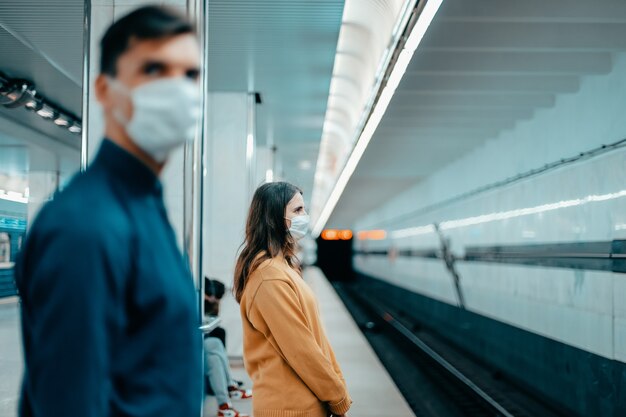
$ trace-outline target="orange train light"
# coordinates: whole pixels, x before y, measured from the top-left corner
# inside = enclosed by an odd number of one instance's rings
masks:
[[[348,240],[352,239],[353,235],[352,231],[350,230],[325,229],[321,234],[321,238],[324,240]]]
[[[322,232],[321,236],[323,240],[337,240],[338,238],[338,230],[328,229]]]
[[[359,231],[357,234],[358,239],[361,240],[384,240],[386,237],[386,231],[384,230],[365,230],[363,231]]]
[[[340,238],[340,239],[344,240],[348,240],[352,239],[353,235],[352,231],[350,230],[343,230],[339,232]]]

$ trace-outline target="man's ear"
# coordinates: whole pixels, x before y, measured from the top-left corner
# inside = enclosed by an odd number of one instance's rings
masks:
[[[109,84],[107,80],[107,76],[103,74],[99,74],[95,81],[94,88],[95,86],[95,94],[98,101],[105,108],[108,101],[109,91]]]

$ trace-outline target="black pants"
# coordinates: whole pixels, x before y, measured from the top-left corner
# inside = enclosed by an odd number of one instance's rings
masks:
[[[214,330],[204,336],[207,337],[214,337],[220,339],[224,345],[225,348],[226,346],[226,332],[224,328],[220,327],[216,327]]]

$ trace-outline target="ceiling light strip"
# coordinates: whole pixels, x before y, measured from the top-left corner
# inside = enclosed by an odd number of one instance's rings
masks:
[[[65,128],[70,132],[74,134],[80,134],[82,130],[81,120],[49,102],[37,92],[34,85],[27,81],[19,79],[10,79],[0,72],[0,105],[9,108],[16,108],[23,107],[30,111],[34,112],[43,119],[52,121],[55,125]]]
[[[335,184],[331,193],[312,231],[313,237],[318,237],[333,211],[349,180],[356,168],[363,154],[375,132],[408,66],[415,51],[419,45],[438,10],[443,0],[428,0],[420,12],[395,61],[387,60],[387,66],[383,74],[387,73],[389,66],[394,65],[381,92],[380,85],[384,77],[380,77],[377,88],[373,91],[380,93],[370,112],[366,113],[368,117],[354,148]],[[412,22],[403,15],[410,26]],[[424,3],[420,2],[418,8]],[[410,17],[413,13],[407,13]],[[387,58],[393,55],[389,54]]]
[[[378,94],[381,90],[381,86],[385,79],[385,76],[392,62],[394,52],[397,48],[401,39],[403,33],[406,29],[410,19],[414,12],[419,0],[407,0],[404,5],[400,17],[396,23],[392,31],[391,41],[384,52],[375,76],[375,82],[366,106],[358,125],[360,131],[367,121],[367,119],[376,101]]]

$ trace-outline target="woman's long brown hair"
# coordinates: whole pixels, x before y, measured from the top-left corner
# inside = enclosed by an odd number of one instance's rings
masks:
[[[246,221],[245,238],[241,251],[238,257],[235,269],[233,291],[236,301],[240,302],[249,277],[263,261],[275,257],[281,253],[291,268],[301,274],[301,267],[295,255],[296,242],[289,232],[285,220],[285,213],[287,205],[297,193],[303,193],[295,186],[285,182],[270,182],[262,185],[255,191]]]

